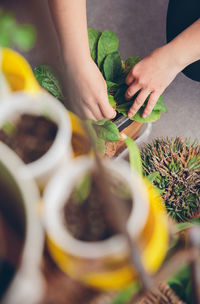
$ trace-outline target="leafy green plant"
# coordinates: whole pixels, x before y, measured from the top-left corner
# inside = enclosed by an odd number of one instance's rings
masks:
[[[92,137],[93,142],[96,146],[97,151],[101,154],[104,155],[105,153],[106,145],[105,147],[106,141],[113,142],[115,142],[119,140],[119,131],[117,127],[112,121],[108,119],[104,119],[104,120],[97,121],[89,120],[86,121],[86,125],[91,137]]]
[[[199,217],[200,211],[200,145],[195,142],[191,144],[186,140],[185,141],[179,137],[175,138],[167,138],[155,139],[152,144],[148,144],[144,146],[141,152],[144,174],[147,175],[156,173],[156,177],[154,179],[154,184],[159,188],[165,203],[169,215],[177,221],[180,222],[185,222],[195,217]]]
[[[125,82],[125,80],[131,68],[141,60],[140,57],[130,57],[123,62],[121,58],[120,54],[118,50],[119,40],[116,34],[111,31],[107,30],[101,33],[95,29],[90,28],[88,31],[89,42],[91,55],[93,59],[99,68],[103,75],[106,81],[107,85],[108,94],[112,96],[115,102],[115,105],[117,112],[127,116],[129,110],[135,99],[137,95],[137,93],[128,103],[125,99],[125,93],[128,87]],[[147,99],[144,104],[136,114],[130,119],[140,122],[150,122],[158,120],[161,116],[162,111],[167,113],[167,110],[162,101],[162,96],[160,96],[155,107],[152,112],[147,118],[143,118],[142,116],[144,109],[147,104],[149,97]]]
[[[47,65],[40,65],[34,69],[34,73],[37,80],[41,86],[58,99],[62,101],[63,99],[64,101],[64,96],[62,90],[59,80],[53,68]]]
[[[1,7],[0,10],[0,46],[5,47],[13,47],[13,46],[17,47],[22,51],[28,51],[33,48],[34,45],[36,40],[36,33],[35,29],[32,25],[28,24],[19,24],[16,20],[15,15],[11,12],[5,12]]]

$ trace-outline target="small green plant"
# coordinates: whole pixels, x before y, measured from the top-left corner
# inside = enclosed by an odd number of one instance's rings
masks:
[[[159,188],[165,203],[169,215],[177,221],[180,222],[184,222],[199,216],[200,212],[200,145],[195,141],[191,145],[189,141],[185,141],[179,137],[175,138],[167,138],[155,139],[152,144],[148,144],[142,149],[141,154],[142,157],[144,174],[147,175],[154,173],[155,175],[154,184]]]
[[[118,48],[119,44],[119,40],[116,34],[111,31],[106,30],[102,33],[95,29],[91,28],[88,31],[89,42],[91,55],[104,77],[106,81],[109,99],[113,99],[117,112],[127,116],[129,110],[136,96],[133,97],[131,101],[127,102],[125,99],[125,93],[128,87],[125,82],[125,80],[131,68],[142,59],[138,57],[129,57],[124,63],[122,60]],[[161,116],[161,112],[167,112],[167,110],[163,103],[162,96],[160,96],[155,107],[152,112],[147,118],[143,118],[142,115],[145,107],[148,101],[149,96],[144,104],[136,114],[130,119],[140,122],[150,122],[158,120]]]
[[[15,15],[11,12],[5,12],[1,7],[0,10],[0,46],[5,47],[16,47],[20,49],[22,51],[28,51],[34,47],[36,39],[36,33],[35,29],[32,25],[28,24],[19,24],[16,20]]]
[[[58,99],[62,101],[64,100],[64,96],[62,90],[58,77],[52,67],[51,67],[47,65],[40,65],[34,69],[34,73],[37,80],[41,86]]]
[[[116,125],[112,121],[108,119],[98,121],[88,120],[87,119],[86,124],[87,128],[94,143],[98,152],[103,155],[105,154],[106,146],[106,141],[113,142],[119,141],[119,131]]]

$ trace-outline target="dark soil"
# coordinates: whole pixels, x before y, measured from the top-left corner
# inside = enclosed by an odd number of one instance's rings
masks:
[[[99,241],[107,239],[117,233],[110,222],[109,217],[107,213],[106,204],[109,204],[109,200],[105,205],[105,196],[99,193],[96,177],[95,179],[93,175],[92,179],[91,190],[87,199],[80,203],[75,202],[73,198],[73,192],[64,207],[64,212],[65,220],[67,228],[74,237],[79,240],[92,242],[93,241]],[[122,212],[126,212],[124,213],[127,220],[132,207],[132,198],[123,198],[122,201],[124,209]],[[119,181],[115,185],[112,181],[111,187],[115,190],[116,187],[119,187]],[[116,194],[117,191],[113,191],[113,201],[116,197],[118,201],[120,199]],[[120,181],[120,187],[123,185]]]
[[[17,153],[20,158],[27,164],[35,161],[42,157],[49,149],[52,145],[56,136],[58,128],[54,122],[43,116],[37,116],[26,114],[22,114],[19,118],[15,124],[11,131],[7,132],[4,127],[0,131],[0,140],[9,146],[13,150]]]

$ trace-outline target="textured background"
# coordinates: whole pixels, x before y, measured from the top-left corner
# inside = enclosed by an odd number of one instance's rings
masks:
[[[120,51],[123,58],[130,56],[145,56],[154,49],[164,44],[166,39],[165,37],[166,17],[168,2],[167,0],[103,0],[87,0],[88,14],[88,26],[96,28],[100,30],[109,29],[114,31],[118,34],[120,42]],[[186,78],[183,74],[179,74],[172,84],[168,87],[163,96],[164,102],[168,109],[168,113],[163,115],[159,121],[153,124],[153,130],[150,139],[156,136],[166,135],[171,136],[179,135],[200,139],[200,83],[198,83]],[[57,63],[58,53],[57,43],[54,30],[50,22],[50,17],[45,0],[1,0],[1,4],[9,8],[14,9],[19,20],[20,21],[36,23],[38,31],[38,43],[35,49],[31,53],[26,55],[33,66],[43,63]]]

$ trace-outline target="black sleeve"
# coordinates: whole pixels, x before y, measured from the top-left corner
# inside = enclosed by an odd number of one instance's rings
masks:
[[[168,8],[167,17],[167,42],[171,41],[173,39],[179,34],[193,23],[200,18],[200,0],[170,0]],[[199,81],[200,81],[200,60],[199,60],[184,69],[183,72],[186,76],[194,80]],[[200,44],[200,41],[196,42]]]

